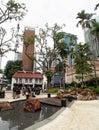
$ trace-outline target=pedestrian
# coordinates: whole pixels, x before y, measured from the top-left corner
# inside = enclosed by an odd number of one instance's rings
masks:
[[[13,86],[13,99],[17,98],[16,97],[16,86]]]
[[[31,96],[34,97],[35,97],[34,91],[35,92],[34,88],[32,86],[31,91]]]
[[[22,95],[25,96],[26,94],[26,92],[27,90],[25,86],[23,87],[22,88]]]
[[[19,86],[16,86],[16,98],[20,98],[20,95],[21,91]]]
[[[27,90],[29,95],[31,95],[31,87],[29,86],[28,85]]]

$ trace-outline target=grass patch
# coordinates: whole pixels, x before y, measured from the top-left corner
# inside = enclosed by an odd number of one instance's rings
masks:
[[[58,88],[51,88],[46,92],[51,93],[57,93],[58,92]]]

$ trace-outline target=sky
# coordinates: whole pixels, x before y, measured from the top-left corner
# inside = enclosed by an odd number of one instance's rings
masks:
[[[61,25],[65,24],[66,25],[64,29],[65,32],[77,35],[78,39],[78,42],[84,42],[84,38],[82,28],[79,26],[77,29],[76,25],[79,20],[77,19],[76,19],[78,11],[79,12],[81,12],[81,10],[85,10],[88,13],[97,13],[95,14],[99,15],[99,9],[96,11],[94,11],[94,8],[97,3],[99,3],[99,0],[14,0],[17,1],[20,3],[25,3],[28,11],[26,15],[23,20],[19,22],[20,26],[20,30],[23,31],[24,29],[24,27],[28,26],[34,28],[34,29],[38,27],[39,28],[43,28],[46,23],[50,24],[49,25],[49,26],[53,26],[56,23],[61,26]],[[6,54],[6,56],[2,58],[1,68],[3,69],[6,64],[8,60],[14,60],[14,54],[10,52],[11,53]],[[4,23],[3,26],[8,30],[10,29],[8,28],[16,27],[17,25],[17,24],[14,20],[13,22],[9,24],[9,22]],[[8,0],[4,0],[5,3]]]

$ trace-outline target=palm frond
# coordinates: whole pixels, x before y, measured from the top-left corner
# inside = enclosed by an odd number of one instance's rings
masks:
[[[96,5],[94,9],[95,10],[97,10],[98,6],[99,8],[99,3],[97,4]]]

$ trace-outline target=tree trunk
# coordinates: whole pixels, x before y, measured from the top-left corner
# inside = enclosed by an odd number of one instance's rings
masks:
[[[97,77],[96,71],[96,67],[95,60],[94,61],[94,71],[96,83],[96,88],[98,86]]]
[[[47,88],[49,91],[51,82],[50,78],[47,77]]]
[[[82,87],[81,85],[82,89],[84,87],[83,82],[83,72],[82,75]]]

